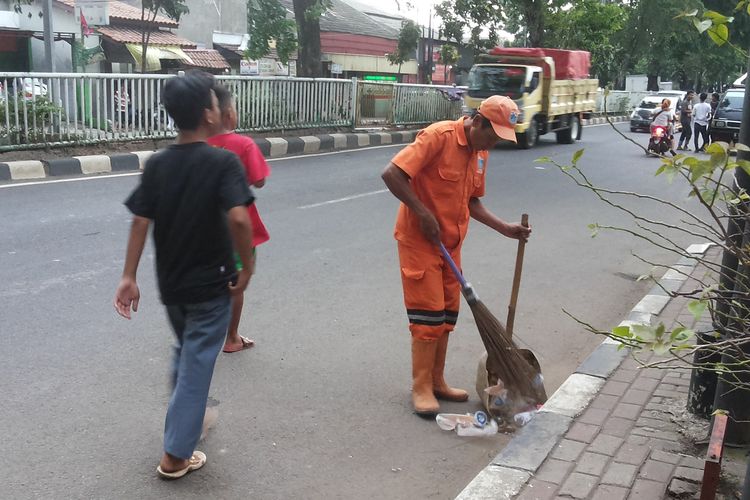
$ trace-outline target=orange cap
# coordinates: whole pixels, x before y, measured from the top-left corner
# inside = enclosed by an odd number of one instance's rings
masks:
[[[499,138],[516,143],[515,127],[519,113],[518,107],[512,99],[504,96],[495,95],[488,98],[481,103],[478,109],[479,113],[490,121],[493,129],[495,133]]]

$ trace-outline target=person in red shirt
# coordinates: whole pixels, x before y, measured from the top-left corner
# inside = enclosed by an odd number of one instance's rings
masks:
[[[208,144],[234,152],[240,159],[245,169],[247,180],[249,184],[256,188],[261,188],[265,185],[266,179],[270,174],[270,169],[262,153],[253,140],[249,137],[234,133],[238,123],[236,107],[231,93],[224,86],[218,85],[214,88],[219,104],[223,128],[222,132],[208,139]],[[254,341],[239,334],[239,325],[245,297],[241,294],[232,296],[232,314],[223,352],[231,353],[250,348],[254,345]],[[260,217],[255,203],[248,206],[248,210],[253,229],[251,270],[254,274],[256,259],[256,247],[270,239],[268,232]],[[238,259],[236,263],[238,271],[242,270],[242,264]]]

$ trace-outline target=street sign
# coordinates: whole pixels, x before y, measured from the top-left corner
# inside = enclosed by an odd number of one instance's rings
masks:
[[[259,75],[259,66],[258,61],[253,60],[242,59],[240,62],[240,75]]]
[[[334,74],[342,74],[343,72],[343,67],[341,64],[333,63],[331,65],[331,73]]]
[[[81,15],[82,13],[88,26],[104,26],[109,25],[109,0],[76,0],[75,5],[75,18],[78,23],[81,24]]]
[[[394,82],[398,81],[396,76],[374,75],[365,75],[362,80],[369,81],[389,81]]]

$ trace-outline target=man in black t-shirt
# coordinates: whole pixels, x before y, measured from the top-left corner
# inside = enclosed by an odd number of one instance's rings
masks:
[[[190,73],[170,79],[164,87],[163,104],[180,131],[175,144],[153,155],[147,162],[139,185],[124,203],[134,215],[122,278],[115,295],[114,306],[119,314],[130,320],[130,309],[137,311],[140,294],[136,281],[136,273],[151,221],[156,252],[156,268],[160,295],[177,338],[172,374],[173,389],[165,421],[164,453],[156,472],[163,478],[176,479],[205,465],[206,455],[195,449],[201,433],[210,384],[216,359],[223,345],[230,317],[230,294],[241,294],[247,286],[251,271],[251,225],[246,208],[254,199],[248,187],[242,165],[233,153],[207,145],[205,141],[220,125],[220,111],[213,89],[213,76],[200,72]],[[243,264],[243,270],[236,273],[233,257],[234,246]]]
[[[689,90],[686,95],[686,96],[678,105],[679,116],[682,128],[682,130],[677,149],[680,150],[689,150],[689,143],[692,136],[692,120],[693,102],[695,95],[694,90]]]

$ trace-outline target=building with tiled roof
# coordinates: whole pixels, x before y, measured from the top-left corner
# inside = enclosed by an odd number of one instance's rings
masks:
[[[216,50],[212,49],[185,49],[184,53],[188,55],[190,61],[184,63],[186,67],[203,69],[212,73],[223,73],[230,70],[230,66],[226,59]]]

